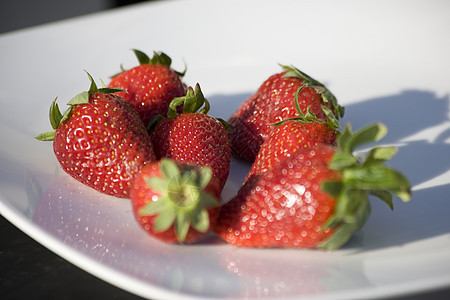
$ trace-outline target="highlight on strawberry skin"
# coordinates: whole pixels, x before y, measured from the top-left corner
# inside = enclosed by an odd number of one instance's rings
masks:
[[[49,113],[52,130],[38,135],[35,139],[42,141],[52,141],[54,153],[64,171],[75,179],[92,188],[102,193],[122,198],[128,198],[129,187],[135,176],[144,164],[156,159],[153,148],[145,127],[139,117],[138,113],[122,98],[115,94],[124,90],[117,88],[98,88],[92,76],[87,72],[91,84],[89,90],[79,93],[68,102],[68,108],[64,113],[60,112],[56,99],[52,102]]]
[[[235,246],[245,247],[316,248],[331,250],[339,248],[347,242],[353,234],[364,226],[370,214],[369,196],[376,196],[393,209],[393,195],[404,201],[410,201],[411,189],[409,181],[402,173],[383,164],[395,155],[396,151],[395,147],[375,147],[362,159],[354,154],[356,147],[380,140],[387,132],[387,128],[382,124],[375,123],[354,132],[348,124],[337,139],[337,148],[324,144],[320,144],[296,151],[292,156],[286,158],[272,168],[247,180],[235,197],[221,208],[218,223],[214,230],[225,241]]]

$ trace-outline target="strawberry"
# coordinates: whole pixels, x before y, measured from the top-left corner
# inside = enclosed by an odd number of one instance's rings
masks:
[[[53,141],[53,148],[57,159],[65,172],[86,185],[106,194],[121,197],[128,197],[128,193],[131,182],[144,164],[149,161],[156,160],[152,145],[146,130],[137,113],[128,102],[116,95],[111,94],[121,90],[114,88],[102,88],[98,89],[92,77],[88,74],[91,84],[89,91],[82,92],[69,101],[67,111],[62,115],[54,99],[50,109],[50,121],[54,130],[38,135],[35,139],[45,141]]]
[[[267,138],[263,143],[253,164],[250,171],[247,176],[245,181],[252,176],[258,175],[272,168],[285,158],[292,156],[298,150],[310,147],[319,143],[323,143],[331,145],[335,145],[336,141],[336,137],[338,133],[339,123],[336,119],[326,122],[318,118],[314,115],[308,109],[306,115],[301,111],[298,104],[298,95],[302,88],[300,88],[295,95],[295,104],[300,117],[295,117],[273,124],[276,127],[269,134]],[[328,118],[333,118],[333,115],[329,115]]]
[[[137,221],[151,236],[168,243],[194,243],[204,238],[215,224],[217,219],[221,191],[219,181],[213,176],[210,168],[190,165],[165,158],[145,165],[133,183],[130,194],[134,214]]]
[[[151,139],[153,143],[155,153],[157,158],[171,158],[175,160],[190,164],[210,167],[221,184],[222,189],[229,175],[231,157],[231,153],[226,125],[225,121],[217,119],[207,114],[209,107],[209,103],[205,98],[198,83],[195,88],[189,87],[185,97],[175,98],[171,103],[167,118],[157,118],[156,124],[150,132]],[[183,104],[183,109],[182,113],[177,113],[177,107]]]
[[[319,119],[326,121],[334,119],[338,119],[343,116],[344,110],[338,103],[334,95],[321,83],[302,72],[294,67],[282,66],[283,71],[273,75],[263,82],[256,92],[243,102],[239,108],[230,116],[229,123],[233,126],[229,134],[233,153],[236,157],[253,162],[255,159],[260,147],[273,128],[270,124],[274,123],[295,117],[299,117],[294,101],[295,94],[301,89],[298,98],[298,104],[301,111],[306,115],[307,111]],[[332,113],[335,118],[328,118]]]
[[[341,247],[358,230],[363,226],[370,213],[369,195],[377,196],[393,208],[393,194],[405,201],[410,200],[410,185],[407,179],[399,172],[382,164],[396,153],[396,149],[392,147],[373,148],[362,162],[352,154],[354,148],[365,143],[378,140],[386,134],[387,130],[383,124],[373,124],[353,133],[349,125],[337,139],[338,149],[330,145],[320,144],[298,151],[261,175],[255,176],[246,182],[235,197],[221,208],[218,223],[214,231],[228,243],[238,246],[251,247],[320,248],[330,250]]]
[[[325,123],[321,122],[317,122],[302,124],[292,120],[284,123],[272,131],[262,145],[254,162],[251,167],[250,171],[246,177],[245,182],[251,177],[265,172],[271,169],[281,162],[284,159],[292,156],[296,151],[309,148],[320,143],[324,143],[330,145],[334,145],[336,139],[337,131],[332,129]]]
[[[118,95],[122,97],[132,105],[138,112],[145,126],[158,114],[166,113],[170,102],[173,98],[185,95],[186,91],[186,86],[181,80],[184,74],[176,71],[171,68],[171,58],[162,52],[154,52],[153,57],[149,58],[146,54],[138,50],[133,50],[139,62],[138,66],[118,74],[113,77],[108,86],[121,88],[128,92],[119,92]]]

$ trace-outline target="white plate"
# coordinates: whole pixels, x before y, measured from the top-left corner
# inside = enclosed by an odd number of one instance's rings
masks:
[[[372,298],[419,292],[450,285],[450,225],[448,197],[450,190],[449,54],[450,2],[442,1],[197,1],[168,1],[144,4],[0,35],[0,132],[2,139],[0,150],[0,212],[23,231],[48,248],[85,270],[111,283],[140,296],[158,299],[311,299]],[[166,245],[147,237],[133,219],[128,201],[105,196],[80,185],[62,172],[52,152],[51,144],[33,140],[34,135],[49,129],[47,115],[50,102],[57,96],[62,105],[77,93],[88,88],[89,82],[83,70],[88,70],[98,81],[118,72],[121,63],[127,68],[136,64],[131,47],[146,51],[163,50],[173,58],[173,66],[180,70],[187,64],[188,70],[185,80],[189,85],[199,82],[213,106],[211,114],[226,118],[271,74],[279,71],[278,63],[294,65],[327,84],[347,110],[345,121],[350,121],[355,129],[374,121],[382,121],[391,129],[383,143],[398,145],[400,151],[390,164],[408,175],[414,187],[412,202],[405,204],[396,199],[394,211],[373,200],[373,212],[366,226],[340,250],[329,252],[305,250],[269,250],[241,249],[226,245],[213,236],[201,244],[189,246]],[[234,162],[224,198],[229,199],[238,187],[249,166]]]

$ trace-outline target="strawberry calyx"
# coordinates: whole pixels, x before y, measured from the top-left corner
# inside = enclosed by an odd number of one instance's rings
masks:
[[[148,55],[141,51],[136,49],[132,49],[140,65],[160,65],[165,66],[169,68],[171,67],[172,60],[168,55],[163,52],[158,52],[154,51],[152,56],[151,59]],[[185,65],[185,68],[182,73],[174,70],[175,74],[176,73],[181,77],[183,77],[187,71],[187,67]]]
[[[337,99],[328,89],[325,85],[296,68],[292,66],[288,66],[279,64],[286,72],[282,77],[293,77],[302,79],[304,84],[308,87],[314,88],[321,97],[324,103],[330,103],[333,108],[335,112],[334,114],[335,118],[339,120],[339,119],[343,117],[345,110],[343,106],[339,105]],[[328,116],[327,112],[324,113]]]
[[[150,177],[146,179],[146,183],[149,188],[157,192],[160,196],[156,201],[152,201],[141,208],[137,213],[141,216],[156,216],[153,226],[154,232],[163,232],[169,229],[173,225],[177,238],[180,243],[184,242],[190,227],[202,233],[206,233],[210,225],[209,215],[207,209],[219,206],[219,201],[212,195],[204,190],[208,185],[212,177],[212,171],[210,167],[192,168],[179,168],[173,160],[162,158],[159,166],[161,177]]]
[[[179,115],[179,112],[178,108],[182,105],[182,109],[181,113],[191,113],[208,114],[210,107],[209,101],[205,98],[199,84],[197,83],[194,89],[191,85],[188,88],[185,96],[175,98],[170,102],[168,111],[167,116],[169,118],[173,118]],[[166,118],[161,115],[157,115],[152,119],[147,128],[147,130],[151,130],[160,120]],[[232,126],[224,120],[220,118],[216,118],[225,128],[227,130]]]
[[[349,124],[337,139],[338,150],[329,164],[329,168],[335,170],[341,174],[341,179],[337,181],[327,181],[322,184],[322,189],[337,200],[333,214],[322,227],[335,229],[332,236],[317,247],[328,250],[339,248],[357,231],[364,225],[370,213],[369,195],[377,197],[393,209],[393,194],[405,202],[409,201],[411,197],[411,187],[409,181],[402,173],[384,165],[386,161],[391,159],[397,152],[395,147],[375,147],[362,159],[357,158],[353,153],[356,147],[367,143],[379,141],[387,134],[387,127],[379,122],[353,132]]]
[[[98,88],[92,76],[87,72],[86,72],[91,83],[90,87],[88,91],[84,91],[78,94],[71,99],[67,104],[70,107],[62,114],[57,103],[56,104],[57,98],[54,99],[50,107],[49,112],[49,118],[51,126],[53,130],[46,132],[42,133],[35,137],[36,140],[45,141],[53,141],[55,134],[56,130],[61,123],[68,119],[75,105],[89,103],[89,95],[96,93],[100,93],[109,94],[119,92],[127,92],[124,90],[119,88],[111,87],[107,88],[107,87]]]
[[[198,83],[195,85],[195,89],[191,87],[188,87],[186,95],[181,97],[177,97],[172,100],[169,106],[168,117],[174,117],[178,115],[177,108],[181,105],[183,105],[182,109],[182,113],[198,113],[207,114],[210,109],[210,105],[208,101],[204,96],[202,92],[199,84]]]
[[[295,94],[294,100],[296,109],[300,117],[289,118],[275,123],[269,124],[276,127],[280,126],[286,122],[291,121],[296,121],[304,124],[309,123],[317,122],[321,123],[325,123],[325,121],[321,119],[317,118],[315,114],[310,111],[311,106],[307,107],[306,113],[303,113],[300,107],[298,99],[300,92],[308,85],[304,84],[299,88],[298,88]],[[331,129],[336,130],[341,128],[339,121],[330,109],[322,104],[321,108],[327,118],[326,122],[330,127]]]

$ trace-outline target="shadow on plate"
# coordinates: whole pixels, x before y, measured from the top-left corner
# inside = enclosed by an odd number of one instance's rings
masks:
[[[433,179],[446,173],[450,168],[450,147],[449,100],[448,96],[438,97],[433,92],[408,90],[399,94],[390,96],[372,99],[353,104],[347,106],[345,120],[352,123],[354,129],[359,128],[369,123],[380,121],[389,127],[389,133],[381,142],[389,144],[398,144],[399,153],[388,163],[404,173],[409,179],[413,187],[424,186],[413,190],[412,200],[408,203],[403,203],[396,201],[394,211],[390,211],[386,206],[376,199],[372,203],[372,214],[368,222],[361,232],[356,234],[346,247],[361,247],[365,250],[401,245],[445,234],[450,232],[450,220],[448,216],[448,195],[450,191],[449,179],[434,184]]]

